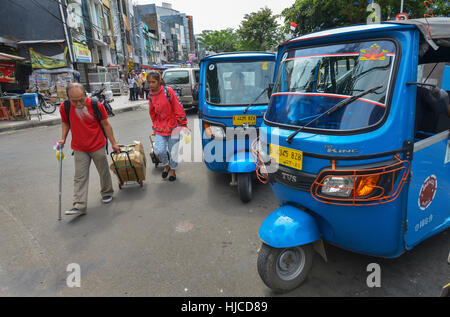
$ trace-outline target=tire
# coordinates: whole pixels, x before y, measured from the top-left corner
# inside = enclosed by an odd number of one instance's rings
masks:
[[[56,105],[50,101],[49,100],[41,99],[40,102],[40,107],[43,112],[47,114],[51,114],[55,112],[56,110]]]
[[[315,254],[311,244],[289,248],[273,248],[263,243],[258,256],[257,265],[259,275],[265,284],[276,293],[283,293],[291,291],[298,287],[303,283],[312,267],[313,259]],[[294,264],[291,263],[293,259]]]
[[[250,173],[238,173],[237,176],[237,183],[238,191],[240,198],[242,202],[246,203],[250,201],[252,197],[252,178]]]

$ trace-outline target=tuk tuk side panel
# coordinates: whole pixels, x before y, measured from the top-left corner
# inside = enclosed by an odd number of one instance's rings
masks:
[[[406,246],[409,250],[420,242],[434,234],[446,229],[450,226],[450,140],[447,132],[443,132],[447,137],[436,143],[414,152],[411,171],[411,180],[408,192],[407,219],[408,225],[408,230],[405,235],[405,240]],[[421,142],[426,142],[429,138]]]
[[[358,253],[390,258],[397,257],[402,254],[404,250],[402,229],[403,217],[400,211],[403,203],[399,199],[391,203],[380,206],[348,207],[349,206],[333,206],[327,205],[325,209],[323,204],[314,200],[309,193],[299,191],[279,183],[275,183],[271,185],[275,198],[280,206],[291,205],[306,208],[315,220],[323,239],[328,242],[341,248]]]

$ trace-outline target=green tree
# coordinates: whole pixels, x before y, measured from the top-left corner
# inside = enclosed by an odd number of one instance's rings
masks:
[[[369,13],[366,9],[368,5],[368,1],[342,0],[338,1],[334,0],[296,0],[292,6],[282,11],[282,15],[285,23],[284,30],[288,32],[290,22],[296,22],[298,26],[293,35],[299,35],[332,28],[358,24],[366,24]],[[381,7],[381,17],[383,21],[393,20],[400,11],[400,0],[375,0]],[[423,0],[405,0],[403,11],[408,14],[410,18],[423,18],[425,14],[429,13],[425,5]],[[434,16],[450,16],[450,6],[448,0],[433,0],[434,5],[428,5],[432,11]]]
[[[277,20],[278,16],[273,14],[271,9],[265,7],[256,12],[246,14],[237,31],[240,41],[240,50],[249,51],[265,51],[269,50],[278,44],[280,40],[280,26]]]
[[[298,26],[294,33],[295,35],[299,35],[332,28],[361,23],[366,20],[369,13],[366,10],[367,2],[346,0],[337,1],[333,0],[297,0],[292,6],[282,11],[285,21],[285,31],[288,31],[290,22],[294,22],[298,24]]]
[[[206,50],[213,51],[217,53],[224,52],[230,52],[238,50],[239,45],[238,41],[238,37],[235,31],[231,27],[223,30],[215,30],[213,31],[209,30],[203,31],[200,36],[199,41],[205,46]]]

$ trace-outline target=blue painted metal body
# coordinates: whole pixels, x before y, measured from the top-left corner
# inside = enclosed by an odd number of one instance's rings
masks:
[[[441,142],[414,153],[411,168],[411,186],[407,181],[397,199],[389,203],[371,206],[345,206],[325,204],[314,199],[310,192],[296,189],[278,182],[271,183],[272,192],[281,208],[276,210],[264,221],[259,233],[261,239],[273,247],[284,247],[308,243],[312,239],[306,237],[321,238],[342,248],[360,253],[383,257],[396,257],[426,238],[448,228],[450,224],[450,163],[444,163],[445,152],[450,150],[450,142],[447,135]],[[290,145],[285,139],[295,131],[263,123],[262,128],[268,130],[267,136],[262,136],[262,141],[268,144],[278,139],[281,146],[325,156],[330,154],[328,150],[330,145],[336,149],[357,149],[358,156],[374,154],[402,149],[405,141],[414,140],[414,130],[416,98],[416,86],[405,83],[417,81],[418,53],[420,33],[414,25],[382,24],[373,24],[343,28],[311,34],[281,44],[279,48],[275,73],[275,79],[284,53],[291,48],[324,46],[336,43],[352,43],[359,40],[388,39],[397,42],[397,57],[393,84],[390,89],[391,101],[387,106],[386,118],[382,125],[369,131],[344,135],[323,134],[300,132],[293,139]],[[429,175],[436,175],[438,186],[435,198],[429,208],[424,211],[418,209],[419,190]],[[316,175],[325,168],[331,168],[332,162],[328,159],[319,158],[311,156],[303,156],[303,172]],[[336,160],[336,169],[386,161],[390,157],[381,157],[362,160]],[[317,226],[320,236],[315,234]],[[305,230],[305,236],[302,235],[301,230]],[[308,210],[307,217],[304,210]]]
[[[206,72],[210,64],[215,63],[233,63],[252,62],[257,61],[274,63],[275,59],[275,54],[271,53],[257,52],[251,52],[247,53],[225,53],[204,58],[200,64],[199,93],[199,106],[201,131],[205,165],[212,171],[222,173],[248,173],[256,171],[253,157],[250,152],[250,141],[243,139],[228,138],[224,140],[210,139],[206,136],[202,122],[205,120],[214,124],[227,128],[235,127],[233,124],[233,115],[242,115],[247,106],[234,106],[214,105],[207,102],[206,93]],[[263,116],[267,108],[267,104],[262,105],[258,104],[249,108],[245,115],[256,115],[257,118],[255,127],[259,127],[263,121]]]
[[[292,206],[286,205],[276,210],[265,219],[260,229],[259,235],[263,242],[273,247],[282,248],[294,247],[300,245],[308,244],[320,239],[320,233],[315,220],[311,215]]]
[[[227,170],[231,173],[247,173],[254,172],[255,170],[255,164],[253,156],[247,151],[243,151],[239,152],[236,152],[232,157],[227,164]]]

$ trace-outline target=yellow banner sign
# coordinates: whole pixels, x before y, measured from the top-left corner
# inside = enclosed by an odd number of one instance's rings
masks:
[[[39,69],[50,69],[59,68],[67,66],[66,60],[67,50],[67,46],[64,51],[64,55],[63,59],[46,56],[35,51],[31,48],[29,50],[31,60],[32,64],[32,68]]]

